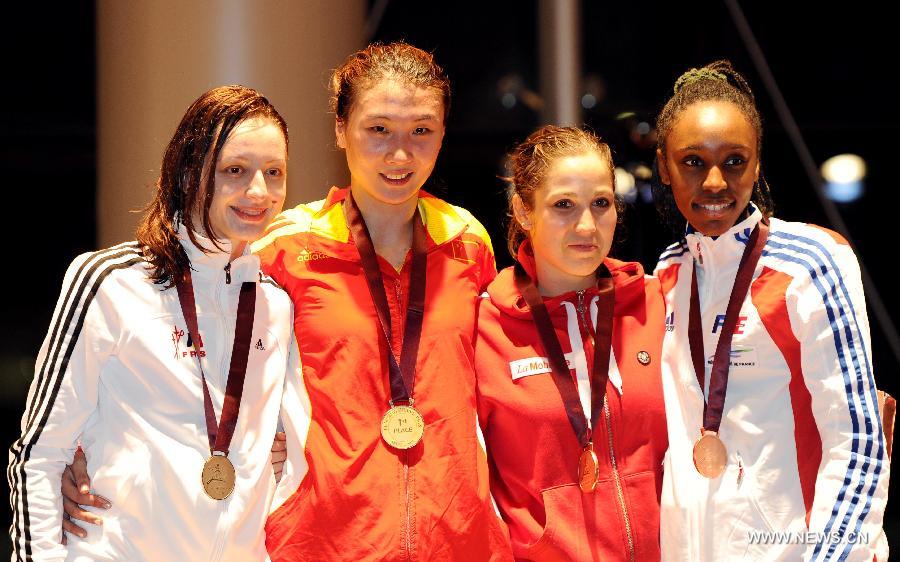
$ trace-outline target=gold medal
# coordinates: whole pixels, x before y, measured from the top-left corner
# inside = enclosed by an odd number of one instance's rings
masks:
[[[593,444],[589,442],[580,455],[578,465],[578,481],[580,489],[585,493],[593,492],[599,480],[599,466],[598,459],[593,449]]]
[[[693,447],[693,462],[699,474],[710,479],[719,477],[722,473],[726,465],[727,457],[726,448],[715,432],[711,431],[704,431]]]
[[[400,405],[402,406],[393,406],[384,414],[381,424],[381,433],[384,440],[391,446],[398,449],[408,449],[413,447],[422,439],[424,432],[424,421],[421,415],[411,406]]]
[[[218,500],[223,500],[231,494],[235,486],[235,470],[233,465],[227,457],[223,455],[213,455],[205,462],[202,473],[201,480],[202,485],[205,492],[211,499]]]

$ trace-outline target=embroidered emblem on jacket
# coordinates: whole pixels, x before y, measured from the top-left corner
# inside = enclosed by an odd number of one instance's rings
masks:
[[[184,335],[184,329],[180,330],[174,325],[171,337],[174,347],[174,357],[178,359],[179,353],[179,344],[180,340]]]

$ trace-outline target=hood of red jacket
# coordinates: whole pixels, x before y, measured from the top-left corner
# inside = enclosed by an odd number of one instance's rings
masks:
[[[530,309],[515,284],[514,267],[508,267],[501,271],[487,289],[491,302],[502,312],[514,317],[525,318],[530,317]],[[639,262],[626,262],[607,257],[603,263],[611,273],[616,293],[616,301],[629,300],[622,297],[628,297],[630,292],[643,291],[644,268]],[[526,240],[518,249],[517,260],[537,284],[535,260],[530,242]],[[551,297],[544,297],[544,301],[550,314],[560,307],[563,301],[574,302],[577,298],[575,290]],[[585,290],[585,300],[589,301],[598,293],[597,287],[593,287]]]

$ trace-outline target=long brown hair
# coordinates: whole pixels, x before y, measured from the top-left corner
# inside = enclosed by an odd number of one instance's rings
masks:
[[[271,120],[281,128],[287,146],[288,131],[286,122],[266,97],[254,89],[238,85],[216,87],[204,93],[187,109],[165,151],[154,198],[144,210],[144,215],[137,229],[136,236],[152,269],[151,277],[155,283],[171,287],[175,278],[189,264],[178,239],[178,223],[184,225],[192,242],[204,251],[212,251],[200,245],[196,232],[207,233],[217,249],[221,250],[210,223],[209,210],[214,192],[214,169],[220,153],[232,130],[246,119],[259,117]],[[201,225],[194,225],[193,209],[200,209]]]

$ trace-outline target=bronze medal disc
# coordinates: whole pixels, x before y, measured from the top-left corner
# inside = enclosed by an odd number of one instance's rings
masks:
[[[693,462],[699,474],[710,479],[719,477],[722,473],[726,465],[727,457],[726,448],[715,432],[707,431],[697,440],[693,448]]]
[[[413,407],[401,405],[392,407],[384,414],[381,424],[381,433],[384,440],[391,446],[398,449],[408,449],[413,447],[422,439],[424,432],[424,421],[422,417]]]
[[[227,457],[223,455],[213,455],[205,462],[202,473],[201,480],[204,491],[211,498],[215,500],[223,500],[231,494],[235,486],[235,470],[233,465]]]
[[[578,481],[580,489],[585,493],[593,492],[599,479],[599,465],[597,456],[590,445],[582,451],[579,458],[578,467]]]

